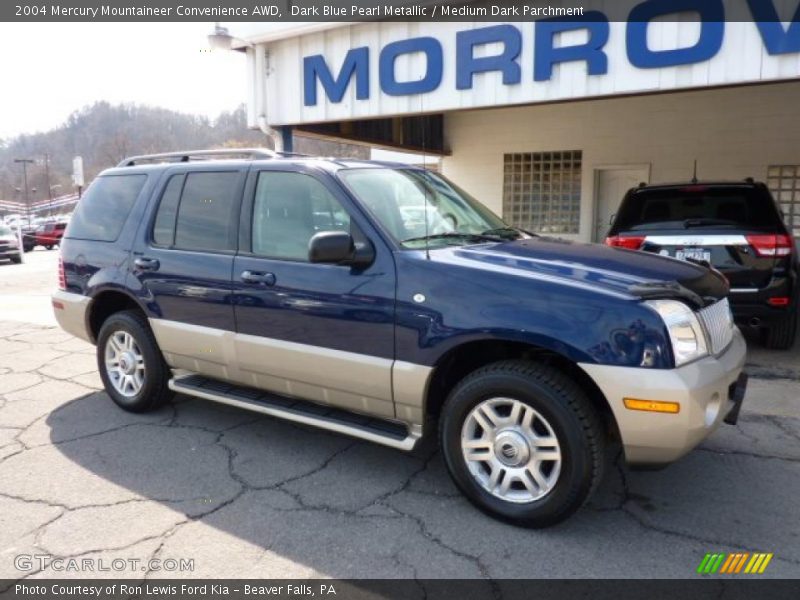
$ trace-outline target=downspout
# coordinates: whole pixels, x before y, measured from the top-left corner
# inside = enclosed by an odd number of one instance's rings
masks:
[[[265,45],[258,44],[251,48],[247,49],[248,62],[251,63],[253,87],[251,95],[253,109],[248,116],[255,117],[255,124],[273,143],[273,147],[276,152],[284,151],[283,137],[281,132],[269,126],[267,116],[267,96],[266,81],[268,73],[268,52]]]

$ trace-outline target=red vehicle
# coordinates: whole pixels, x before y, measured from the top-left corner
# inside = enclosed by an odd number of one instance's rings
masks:
[[[38,228],[35,233],[34,246],[42,245],[48,250],[59,244],[66,228],[67,224],[62,222],[46,223]]]

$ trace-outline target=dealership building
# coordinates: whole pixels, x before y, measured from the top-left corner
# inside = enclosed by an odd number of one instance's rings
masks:
[[[254,23],[230,23],[235,45],[248,54],[248,116],[251,126],[273,131],[288,151],[295,133],[441,157],[442,172],[513,225],[574,240],[601,241],[625,191],[641,182],[689,182],[696,166],[699,180],[743,180],[749,176],[769,184],[796,236],[800,234],[800,22],[792,22],[797,0],[711,0],[704,2],[629,1],[628,18],[622,21],[590,7],[582,18],[505,23],[489,22],[435,22],[291,23],[277,27]],[[732,10],[757,12],[749,19],[725,20]],[[676,6],[689,7],[702,4],[704,12],[673,13]]]

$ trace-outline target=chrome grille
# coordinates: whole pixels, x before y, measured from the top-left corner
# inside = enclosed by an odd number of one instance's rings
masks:
[[[726,349],[733,339],[734,325],[729,305],[728,299],[725,298],[699,311],[698,316],[704,327],[708,337],[709,346],[709,350],[713,355],[717,355]]]

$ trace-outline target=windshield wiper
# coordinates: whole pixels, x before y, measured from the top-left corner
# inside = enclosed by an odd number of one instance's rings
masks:
[[[694,227],[699,227],[719,225],[738,225],[735,221],[723,219],[707,218],[692,218],[690,219],[686,219],[683,224],[686,229]]]
[[[487,230],[482,232],[482,235],[503,237],[503,239],[517,239],[521,237],[521,234],[532,235],[530,236],[536,235],[515,227],[507,226],[503,227]],[[511,236],[507,236],[504,234],[514,234]]]
[[[454,232],[446,232],[444,233],[432,234],[425,236],[420,236],[402,240],[402,243],[405,243],[419,241],[441,239],[469,239],[481,241],[485,241],[500,242],[507,241],[507,239],[497,235],[470,233]]]

